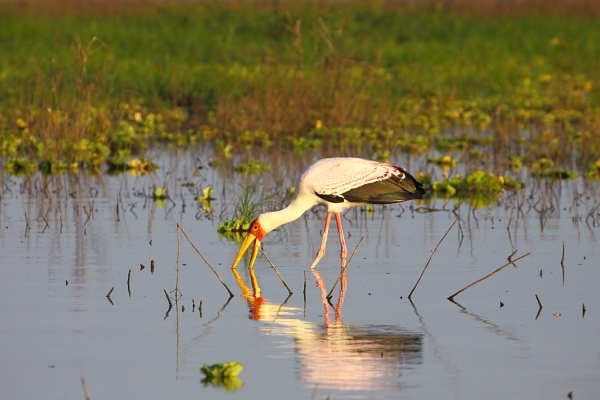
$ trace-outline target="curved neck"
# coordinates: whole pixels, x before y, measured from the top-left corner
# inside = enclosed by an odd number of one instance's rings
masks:
[[[259,217],[259,221],[264,230],[268,232],[282,225],[293,221],[299,218],[303,213],[314,205],[311,201],[304,201],[300,198],[296,196],[287,207],[281,210],[263,214]]]

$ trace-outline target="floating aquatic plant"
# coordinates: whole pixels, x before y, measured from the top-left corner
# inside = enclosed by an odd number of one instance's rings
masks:
[[[600,179],[600,159],[599,159],[589,166],[585,176],[590,179]]]
[[[507,190],[512,191],[516,191],[525,187],[524,183],[505,175],[497,176],[493,174],[478,170],[464,178],[457,173],[452,179],[432,182],[431,187],[434,197],[441,198],[452,198],[458,200],[466,200],[479,206],[489,205],[496,201],[503,191]]]
[[[253,175],[262,173],[263,172],[269,171],[271,167],[268,163],[263,163],[258,160],[253,160],[247,163],[243,163],[239,164],[234,168],[235,172]]]
[[[210,201],[214,199],[211,196],[215,189],[209,186],[203,189],[203,193],[202,195],[197,197],[197,201],[200,202],[203,207],[204,212],[208,213],[213,211],[214,210]]]
[[[244,386],[244,383],[236,376],[243,371],[244,367],[243,365],[237,362],[227,362],[225,363],[221,363],[210,365],[204,364],[204,366],[200,368],[200,372],[206,376],[201,381],[205,386],[210,385],[221,387],[228,391],[234,391]]]
[[[19,176],[27,175],[36,172],[38,169],[37,163],[26,158],[21,157],[17,158],[6,160],[5,168],[8,173],[12,175]]]
[[[153,198],[156,200],[161,199],[165,199],[167,196],[167,190],[164,188],[156,188],[153,193]]]
[[[458,160],[450,156],[446,155],[443,156],[431,159],[432,158],[428,159],[428,163],[432,163],[442,167],[442,169],[447,170],[456,167]]]
[[[531,167],[531,173],[532,177],[539,179],[552,179],[556,180],[567,179],[573,179],[577,178],[579,174],[575,171],[571,170],[567,170],[559,167],[555,167],[555,164],[553,160],[546,158],[540,158],[533,163]]]

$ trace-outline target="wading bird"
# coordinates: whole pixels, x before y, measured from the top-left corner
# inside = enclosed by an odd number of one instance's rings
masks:
[[[357,158],[326,158],[315,162],[307,167],[297,178],[295,195],[289,206],[279,211],[262,214],[253,222],[232,266],[234,270],[250,245],[254,242],[249,268],[253,268],[259,247],[265,235],[277,227],[297,219],[307,210],[316,205],[325,205],[327,212],[321,246],[311,267],[313,270],[325,253],[331,214],[335,214],[341,247],[342,267],[345,263],[347,252],[340,213],[347,208],[369,204],[387,204],[422,198],[425,192],[421,184],[403,168],[390,164]]]

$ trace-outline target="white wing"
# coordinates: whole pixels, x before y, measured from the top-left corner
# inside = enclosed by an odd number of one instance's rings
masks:
[[[352,189],[358,188],[367,184],[384,180],[390,178],[393,174],[403,179],[404,175],[396,166],[358,158],[326,158],[318,161],[310,165],[299,177],[298,185],[303,186],[299,189],[309,190],[319,194],[332,195],[338,196]]]

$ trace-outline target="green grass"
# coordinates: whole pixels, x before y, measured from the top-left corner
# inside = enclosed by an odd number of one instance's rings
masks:
[[[525,151],[525,147],[514,149],[522,128],[550,129],[565,147],[537,149],[540,156],[566,160],[566,153],[581,151],[586,165],[600,156],[600,139],[590,133],[600,128],[600,7],[587,0],[572,0],[569,7],[558,1],[525,1],[510,9],[502,1],[410,2],[242,2],[172,2],[56,0],[31,2],[0,1],[0,134],[2,157],[92,165],[116,158],[121,163],[143,149],[149,137],[184,145],[204,140],[239,149],[283,145],[301,152],[324,146],[370,148],[383,159],[390,151],[407,146],[406,134],[436,137],[451,128],[494,129],[499,143],[511,143],[505,151]],[[73,142],[86,151],[72,151]]]

